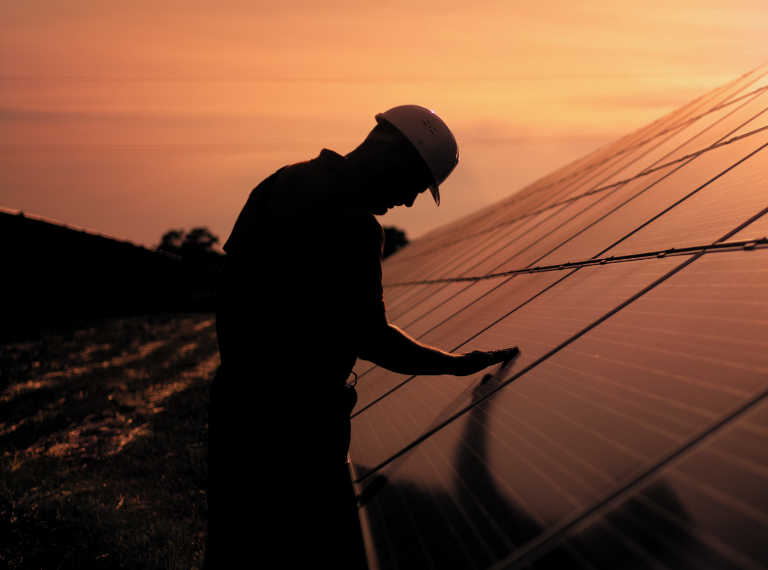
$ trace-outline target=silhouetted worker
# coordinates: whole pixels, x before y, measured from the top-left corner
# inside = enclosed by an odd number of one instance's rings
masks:
[[[344,464],[350,441],[350,415],[357,395],[345,384],[358,357],[399,373],[469,375],[514,356],[516,349],[455,355],[421,344],[387,322],[381,275],[383,231],[375,217],[398,205],[411,206],[418,195],[429,188],[439,206],[439,187],[459,162],[456,140],[443,121],[424,107],[404,105],[375,116],[378,123],[363,143],[345,157],[324,148],[316,159],[283,168],[262,182],[250,195],[224,248],[228,255],[218,288],[217,329],[222,364],[212,386],[209,431],[209,531],[205,569],[264,567],[268,568],[347,567],[354,566],[354,506]]]

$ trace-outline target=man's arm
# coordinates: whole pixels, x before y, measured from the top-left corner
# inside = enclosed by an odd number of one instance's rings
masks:
[[[497,363],[508,361],[519,353],[518,347],[495,351],[475,351],[463,354],[452,354],[420,343],[395,326],[388,325],[363,334],[360,342],[359,357],[373,362],[382,367],[395,372],[413,375],[433,375],[448,374],[460,376],[471,375]]]

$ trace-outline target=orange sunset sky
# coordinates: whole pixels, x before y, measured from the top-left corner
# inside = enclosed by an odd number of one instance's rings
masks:
[[[412,238],[511,194],[550,171],[653,120],[696,97],[768,61],[768,3],[764,0],[567,1],[563,0],[366,2],[341,0],[219,1],[7,1],[0,3],[0,206],[13,208],[153,246],[167,229],[205,225],[225,239],[251,188],[282,165],[315,157],[323,146],[346,154],[373,128],[375,114],[398,104],[415,103],[434,109],[456,133],[462,161],[442,190],[443,203],[439,210],[423,195],[411,210],[401,208],[382,217],[382,224],[402,226]]]

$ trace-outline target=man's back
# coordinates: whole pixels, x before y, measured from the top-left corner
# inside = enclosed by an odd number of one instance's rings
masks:
[[[220,279],[217,327],[223,364],[232,366],[282,369],[289,363],[295,367],[312,366],[322,359],[324,375],[343,384],[357,356],[355,331],[361,327],[386,325],[381,274],[382,230],[374,216],[355,202],[355,181],[325,165],[326,161],[340,169],[344,168],[344,158],[324,150],[319,159],[291,166],[280,171],[270,187],[255,190],[225,247],[229,257]],[[279,357],[291,359],[282,363]]]
[[[253,543],[272,552],[303,543],[309,560],[334,554],[340,568],[345,565],[338,552],[348,552],[356,515],[349,482],[345,480],[344,461],[349,443],[349,418],[355,394],[344,385],[357,356],[356,331],[376,320],[380,326],[386,326],[381,278],[382,229],[371,213],[355,203],[352,182],[320,161],[291,165],[253,191],[225,248],[229,256],[219,282],[217,327],[222,363],[211,393],[209,472],[209,538],[206,567],[233,563],[252,550]],[[245,487],[256,493],[257,524],[234,520]],[[325,154],[330,163],[344,168],[343,157]],[[249,537],[246,529],[257,526],[263,529],[258,537]]]

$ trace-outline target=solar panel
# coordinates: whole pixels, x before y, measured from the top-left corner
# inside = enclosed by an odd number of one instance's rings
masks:
[[[426,335],[422,340],[434,346],[450,350],[457,349],[457,324],[461,323],[460,335],[474,334],[460,344],[461,351],[498,349],[516,345],[524,348],[519,357],[505,369],[496,371],[494,382],[498,382],[526,367],[666,273],[681,262],[680,258],[653,259],[634,263],[643,264],[642,268],[623,263],[583,268],[565,276],[560,271],[518,276],[480,301],[473,310],[465,311],[455,324],[449,321]],[[435,423],[445,419],[472,402],[472,391],[467,388],[476,387],[488,370],[473,377],[430,376],[416,377],[354,417],[352,426],[363,425],[371,427],[355,431],[357,437],[350,451],[361,463],[356,469],[359,475],[389,458],[421,435]],[[537,282],[541,289],[534,298],[522,299],[510,293],[517,282],[518,291],[530,294],[532,287],[521,284],[529,280]]]
[[[497,205],[417,240],[383,264],[390,319],[425,343],[453,352],[520,346],[522,353],[504,369],[499,365],[474,376],[407,376],[359,362],[358,403],[353,413],[350,458],[369,565],[373,568],[613,568],[636,567],[756,568],[768,566],[768,344],[768,193],[765,189],[768,154],[766,68],[753,71],[624,138],[556,172]]]

